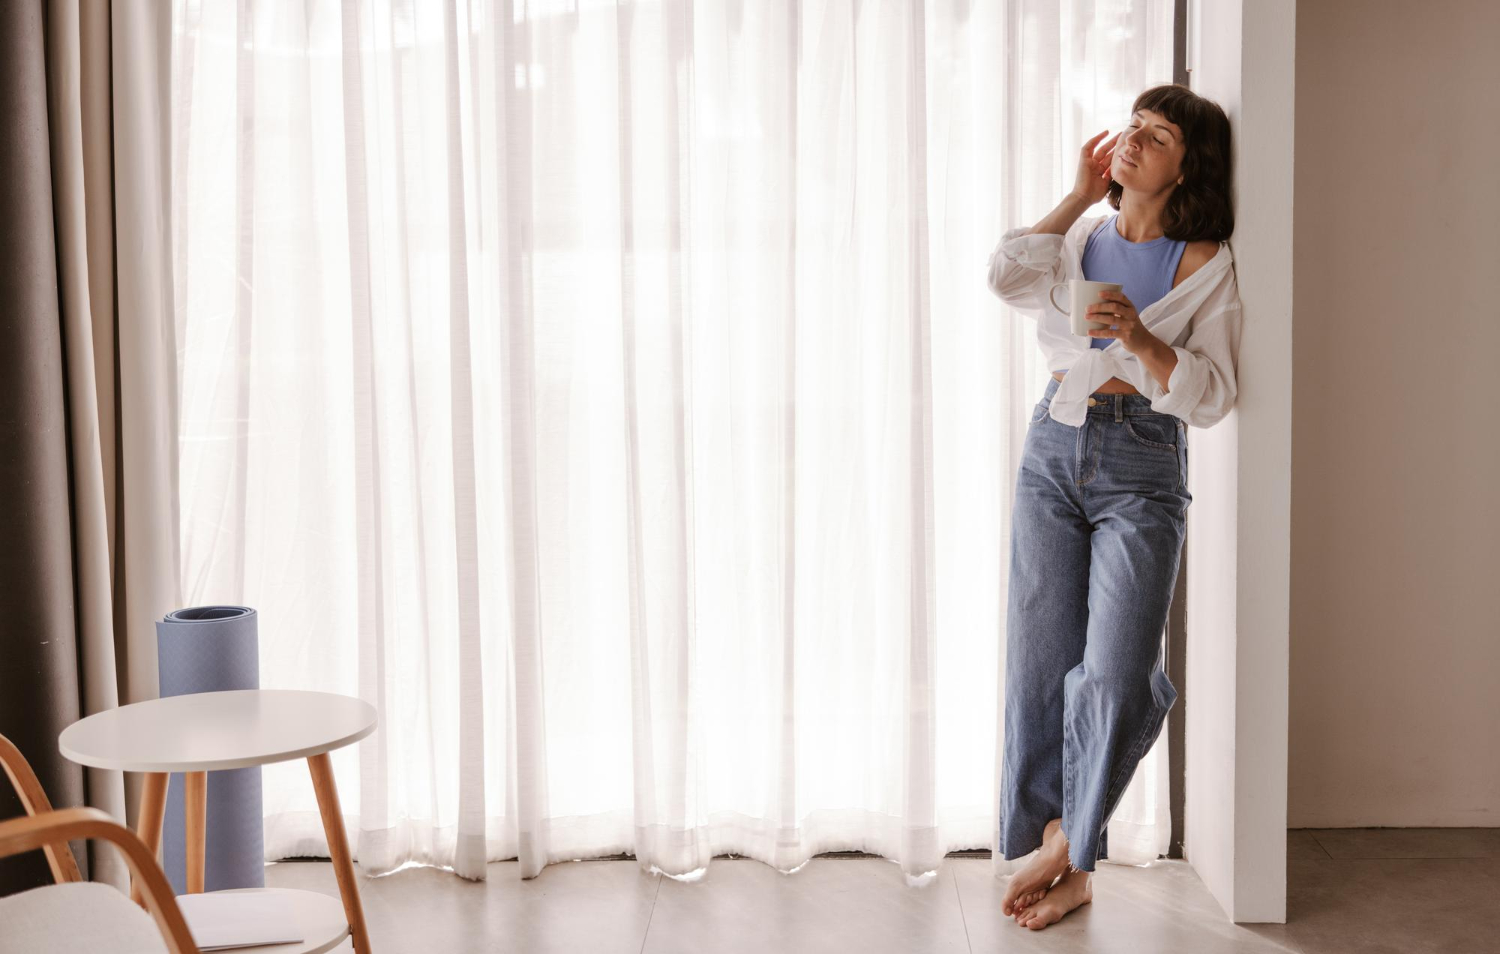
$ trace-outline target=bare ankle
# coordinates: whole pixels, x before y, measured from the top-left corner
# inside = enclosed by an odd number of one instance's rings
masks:
[[[1066,855],[1069,849],[1070,843],[1061,825],[1060,819],[1050,823],[1052,826],[1046,835],[1046,842],[1056,846],[1057,850]]]

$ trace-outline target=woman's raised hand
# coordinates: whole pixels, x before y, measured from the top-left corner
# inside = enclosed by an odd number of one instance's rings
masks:
[[[1111,177],[1112,156],[1119,133],[1101,144],[1100,140],[1109,130],[1105,130],[1095,135],[1082,146],[1074,193],[1083,198],[1091,205],[1101,200],[1107,195]]]

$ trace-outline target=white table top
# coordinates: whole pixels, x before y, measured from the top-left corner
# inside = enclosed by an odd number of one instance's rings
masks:
[[[312,756],[356,742],[374,731],[378,721],[374,707],[359,699],[338,694],[298,690],[235,690],[174,696],[123,706],[92,715],[67,727],[59,736],[59,749],[66,758],[86,766],[142,772],[182,772],[234,769]]]

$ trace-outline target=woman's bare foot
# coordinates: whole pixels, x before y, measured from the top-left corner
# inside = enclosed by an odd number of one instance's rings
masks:
[[[1061,819],[1052,819],[1044,829],[1044,840],[1040,851],[1018,872],[1010,877],[1002,903],[1002,914],[1013,916],[1027,909],[1045,896],[1055,880],[1068,868],[1068,843],[1061,827]]]
[[[1069,867],[1042,899],[1016,917],[1017,925],[1037,930],[1057,921],[1076,908],[1092,900],[1091,872],[1080,871]]]

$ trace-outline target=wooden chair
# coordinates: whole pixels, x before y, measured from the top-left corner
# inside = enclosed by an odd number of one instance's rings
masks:
[[[0,761],[28,814],[0,823],[0,857],[42,849],[57,883],[0,898],[0,954],[46,954],[50,952],[109,951],[124,954],[199,954],[170,886],[151,852],[137,835],[94,808],[52,809],[35,775],[17,748],[0,734]],[[98,839],[111,842],[122,852],[137,883],[144,886],[143,900],[150,917],[118,890],[108,885],[83,881],[68,841],[76,839]]]

